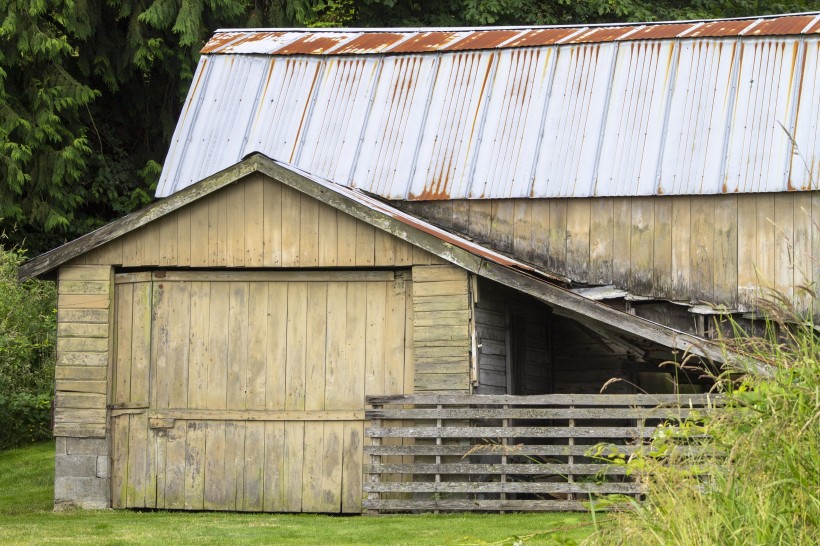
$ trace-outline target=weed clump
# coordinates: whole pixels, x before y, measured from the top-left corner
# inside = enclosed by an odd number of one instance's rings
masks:
[[[734,337],[724,340],[728,363],[716,378],[716,389],[724,391],[722,409],[661,428],[648,449],[625,462],[629,471],[645,484],[647,494],[645,502],[630,501],[633,509],[616,514],[614,521],[589,539],[596,544],[677,544],[681,545],[820,544],[820,334],[812,322],[779,306],[770,307],[764,333],[753,336],[734,324]]]

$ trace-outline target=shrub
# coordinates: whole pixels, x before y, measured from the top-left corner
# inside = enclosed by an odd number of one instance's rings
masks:
[[[0,245],[0,449],[46,437],[50,422],[50,403],[53,391],[54,363],[54,347],[56,335],[56,290],[53,282],[34,280],[21,283],[17,280],[17,269],[23,258],[22,252],[4,249]]]
[[[35,395],[27,393],[18,393],[7,397],[0,394],[0,446],[0,450],[50,439],[51,434],[50,426],[52,398],[50,394]]]
[[[632,502],[634,509],[618,514],[614,524],[599,532],[593,539],[595,543],[666,544],[694,545],[715,544],[820,544],[820,337],[813,324],[793,315],[777,313],[778,321],[769,323],[766,336],[754,337],[738,330],[736,339],[726,341],[730,364],[717,381],[725,391],[725,407],[700,419],[664,427],[654,440],[650,449],[625,463],[646,485],[648,494],[645,503]],[[669,449],[682,444],[698,444],[698,450]]]

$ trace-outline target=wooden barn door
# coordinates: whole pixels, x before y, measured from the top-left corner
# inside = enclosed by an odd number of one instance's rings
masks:
[[[292,512],[356,513],[361,511],[362,448],[365,394],[412,392],[412,360],[407,353],[406,332],[412,325],[409,281],[393,272],[164,273],[119,275],[116,292],[117,329],[112,418],[113,438],[113,507]]]

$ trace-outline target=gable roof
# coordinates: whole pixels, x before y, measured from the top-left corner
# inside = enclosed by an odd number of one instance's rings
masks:
[[[567,280],[498,253],[422,221],[360,191],[335,184],[270,159],[260,154],[254,154],[235,165],[186,189],[25,263],[19,269],[20,279],[30,278],[50,271],[78,256],[173,212],[252,173],[262,173],[343,212],[411,243],[445,260],[482,277],[499,282],[539,299],[565,315],[588,324],[592,321],[610,331],[646,339],[668,347],[692,353],[719,362],[723,361],[722,352],[716,344],[700,338],[626,313],[566,290],[559,285]]]
[[[717,194],[808,190],[820,176],[820,24],[820,13],[747,19],[635,25],[469,29],[301,30],[219,30],[205,47],[164,165],[156,195],[167,196],[235,163],[249,153],[259,152],[328,180],[391,199],[432,199]]]

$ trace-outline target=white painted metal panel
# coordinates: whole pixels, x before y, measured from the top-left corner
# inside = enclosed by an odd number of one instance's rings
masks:
[[[729,138],[726,154],[726,168],[722,192],[761,192],[785,190],[783,166],[791,149],[789,136],[784,128],[789,126],[789,115],[794,72],[798,49],[796,40],[755,39],[741,42],[739,56],[737,94],[730,121]]]
[[[617,44],[590,44],[562,47],[557,51],[556,70],[548,105],[544,129],[544,136],[539,149],[532,191],[532,197],[554,197],[587,196],[592,185],[597,154]]]
[[[806,44],[805,57],[802,63],[802,78],[798,87],[798,101],[793,133],[794,145],[790,147],[787,162],[788,168],[787,187],[804,190],[820,190],[820,77],[820,41],[811,41]]]
[[[739,193],[802,190],[820,176],[820,131],[817,127],[820,93],[818,47],[820,19],[803,15],[750,21],[710,22],[691,28],[688,23],[598,30],[599,42],[559,44],[578,32],[570,28],[474,31],[331,32],[311,31],[221,32],[205,49],[213,53],[202,58],[171,144],[157,192],[163,197],[239,161],[243,156],[256,151],[339,183],[393,199],[433,199]],[[742,35],[746,28],[758,29],[760,36]]]
[[[323,62],[320,58],[294,57],[280,58],[274,57],[269,59],[258,107],[253,116],[248,143],[242,155],[257,151],[292,164],[295,160],[300,136],[306,123],[310,103],[319,82],[319,77]]]
[[[479,125],[483,119],[486,86],[495,62],[495,55],[485,52],[460,52],[441,56],[424,126],[419,138],[419,151],[415,162],[408,197],[419,199],[445,199],[455,195],[468,195],[470,165],[476,150],[475,139]]]
[[[556,48],[535,48],[503,51],[499,56],[498,65],[489,88],[490,100],[487,106],[486,120],[478,133],[478,151],[471,179],[470,198],[504,198],[528,193],[531,182],[536,150],[540,139],[544,112],[549,94],[549,87],[554,67]]]
[[[293,163],[303,170],[331,180],[346,182],[351,169],[370,105],[369,101],[374,79],[377,75],[380,63],[378,59],[371,57],[329,58],[323,65],[321,83],[310,107],[311,111],[305,122],[306,127]]]
[[[372,107],[362,140],[361,149],[351,170],[350,185],[390,198],[405,199],[414,163],[419,137],[427,108],[429,95],[439,60],[434,56],[413,55],[385,57],[374,95]]]
[[[698,41],[681,41],[679,59],[675,68],[675,82],[668,113],[667,130],[663,140],[662,162],[655,194],[713,193],[720,192],[720,180],[728,115],[732,102],[734,83],[732,77],[732,65],[737,45],[735,40],[702,40]]]
[[[655,191],[655,183],[668,94],[670,83],[674,43],[669,41],[623,43],[618,49],[603,134],[596,180],[588,195],[652,195]],[[583,192],[585,188],[577,187],[575,192]]]

